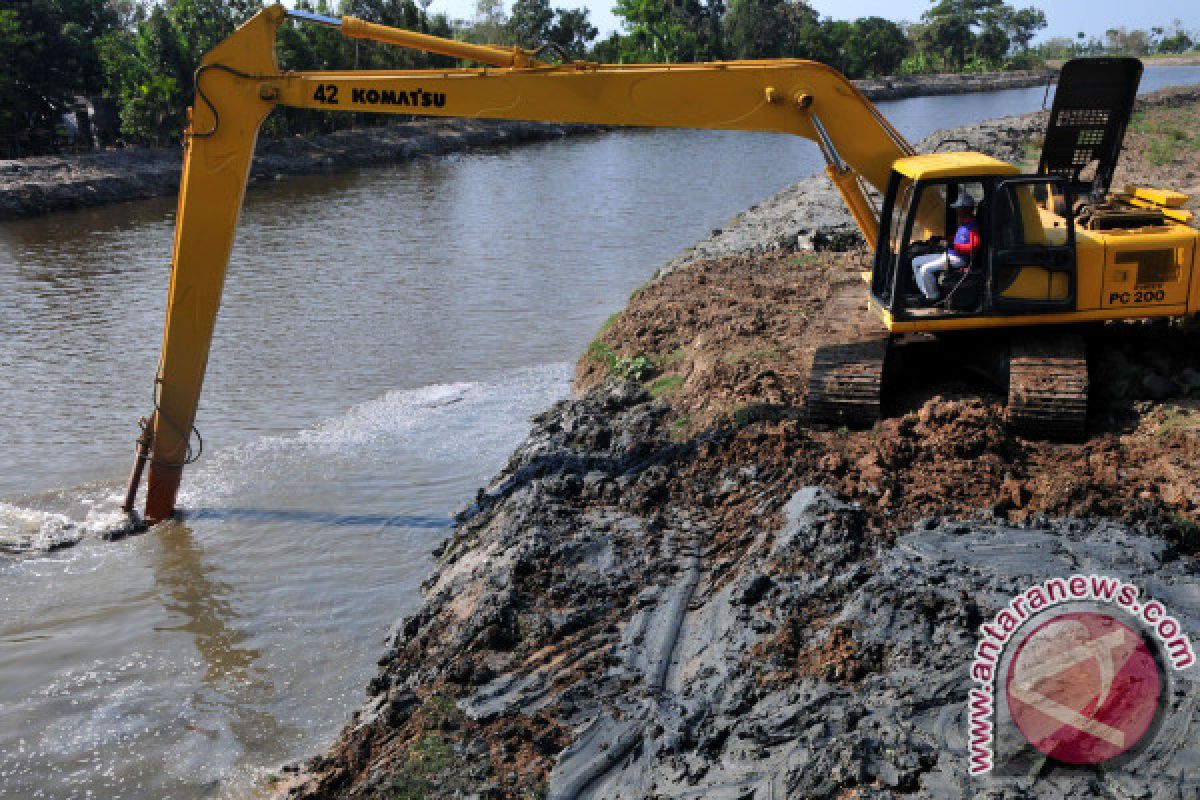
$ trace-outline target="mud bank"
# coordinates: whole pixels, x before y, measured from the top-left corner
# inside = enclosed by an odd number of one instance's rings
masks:
[[[905,99],[914,97],[948,95],[1008,90],[1045,85],[1056,76],[1056,71],[1029,71],[959,74],[904,75],[853,81],[869,99],[876,102]]]
[[[1056,766],[1027,744],[1002,710],[995,715],[997,770],[985,778],[968,775],[968,668],[984,623],[1027,586],[1084,572],[1128,580],[1165,605],[1194,639],[1200,631],[1200,524],[1200,329],[1177,326],[1109,326],[1093,349],[1097,390],[1086,443],[1063,445],[1019,439],[1006,429],[1003,399],[966,375],[938,374],[937,352],[890,398],[885,419],[870,431],[814,430],[798,417],[815,344],[865,325],[856,256],[834,250],[853,241],[811,223],[806,192],[794,188],[741,218],[740,249],[707,259],[694,251],[641,290],[597,338],[576,369],[576,395],[534,419],[532,432],[496,479],[463,511],[424,588],[425,602],[389,642],[368,698],[328,753],[290,771],[285,792],[297,797],[694,798],[867,797],[1191,797],[1200,791],[1200,670],[1167,671],[1162,722],[1148,745],[1099,771]],[[1039,124],[1033,119],[997,121],[950,134],[1012,159]],[[1198,152],[1166,165],[1129,164],[1125,173],[1172,186],[1200,166]],[[614,371],[640,357],[650,365],[638,381],[614,380]],[[1176,94],[1152,107],[1200,111]],[[802,233],[826,236],[824,251],[812,252]],[[1131,154],[1147,144],[1134,133]]]
[[[386,164],[461,151],[550,139],[600,130],[594,126],[450,119],[399,123],[381,127],[341,131],[325,135],[259,140],[251,168],[250,183],[274,180],[282,176],[314,173],[341,168]],[[178,190],[182,161],[180,148],[131,148],[87,154],[0,161],[0,220],[171,194]]]
[[[313,173],[335,168],[402,162],[417,157],[554,138],[599,130],[596,126],[449,119],[424,120],[332,134],[259,141],[252,167],[251,182],[266,181],[285,175]],[[130,148],[96,153],[0,161],[0,220],[171,194],[178,190],[181,164],[180,149]],[[954,94],[1026,87],[1045,83],[1053,73],[1015,72],[966,75],[950,74],[890,77],[855,82],[872,100],[892,100],[924,95]]]
[[[968,672],[980,622],[994,616],[1014,594],[1045,578],[1093,571],[1133,581],[1194,626],[1200,616],[1193,580],[1198,564],[1164,537],[1162,522],[1152,519],[1125,524],[1034,515],[1021,524],[1005,518],[1001,476],[975,475],[995,502],[913,522],[908,503],[894,497],[881,505],[851,502],[809,481],[838,485],[838,469],[872,480],[864,467],[829,460],[830,450],[792,421],[759,417],[676,441],[673,411],[636,384],[604,385],[545,414],[495,484],[478,497],[443,552],[422,612],[404,621],[370,689],[371,697],[330,755],[314,761],[299,797],[887,797],[912,793],[933,797],[1093,797],[1099,777],[1047,765],[1010,730],[1000,729],[998,751],[1008,771],[982,780],[968,777],[965,739]],[[1102,779],[1134,796],[1188,796],[1200,788],[1200,766],[1191,731],[1200,719],[1200,690],[1193,672],[1173,676],[1168,716],[1152,747]],[[897,441],[934,440],[951,449],[946,461],[1002,458],[1008,443],[998,422],[954,406],[926,417],[927,428]],[[919,458],[929,470],[944,459],[929,451]],[[920,489],[938,493],[936,477]]]

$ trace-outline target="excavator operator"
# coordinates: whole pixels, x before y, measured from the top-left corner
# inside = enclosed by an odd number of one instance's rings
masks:
[[[953,241],[948,244],[945,252],[921,256],[914,259],[912,263],[915,280],[923,296],[930,302],[939,302],[938,274],[949,268],[960,270],[969,269],[982,244],[979,226],[975,216],[976,202],[964,188],[950,207],[956,211],[958,227]]]

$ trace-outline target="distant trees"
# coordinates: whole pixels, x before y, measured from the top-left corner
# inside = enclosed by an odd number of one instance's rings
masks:
[[[1000,0],[936,0],[931,8],[923,14],[920,23],[910,27],[909,32],[914,44],[914,61],[910,64],[915,70],[940,68],[951,71],[995,69],[1005,66],[1010,57],[1024,55],[1037,32],[1045,28],[1047,24],[1044,12],[1035,8],[1016,9]]]
[[[119,130],[125,141],[161,145],[179,140],[194,93],[193,77],[199,58],[265,4],[260,0],[6,0],[0,11],[0,156],[51,150],[64,115],[79,95],[110,103],[116,110]],[[548,44],[568,59],[584,59],[597,33],[585,9],[551,9],[548,0],[517,0],[513,16],[506,15],[501,0],[479,0],[474,21],[456,25],[443,14],[429,14],[430,0],[315,0],[299,0],[296,7],[332,16],[350,14],[376,22],[442,36],[536,48]],[[400,48],[346,39],[330,28],[308,25],[283,25],[276,51],[283,68],[318,70],[349,69],[399,69],[457,65],[454,60]],[[268,120],[268,135],[330,129],[363,121],[352,116],[285,110]]]
[[[847,74],[859,77],[874,77],[898,73],[913,46],[905,34],[905,30],[894,22],[878,17],[867,17],[856,20],[851,24],[843,40],[840,68]]]
[[[590,43],[596,39],[599,30],[589,21],[589,11],[585,7],[575,9],[556,9],[554,22],[546,34],[546,41],[557,46],[564,57],[575,61],[587,58]]]
[[[688,61],[716,54],[732,58],[797,57],[831,63],[853,78],[891,74],[903,69],[914,71],[1002,68],[1025,57],[1035,35],[1046,26],[1045,14],[1036,8],[1016,9],[1001,0],[935,0],[919,23],[905,27],[876,15],[851,21],[822,18],[806,0],[729,0],[727,10],[714,0],[618,0],[614,11],[624,19],[625,33],[598,44],[596,53],[622,61]]]
[[[432,0],[298,0],[296,7],[331,16],[346,13],[384,24],[467,41],[511,45],[542,51],[542,58],[627,63],[766,58],[804,58],[831,64],[853,78],[908,72],[979,70],[1030,67],[1046,59],[1081,55],[1179,53],[1195,49],[1200,36],[1177,19],[1169,26],[1140,29],[1112,28],[1102,37],[1054,37],[1034,47],[1034,38],[1047,27],[1045,14],[1035,7],[1019,8],[1001,0],[933,0],[917,22],[903,25],[877,16],[842,21],[823,17],[805,0],[613,0],[623,30],[599,41],[586,8],[555,8],[550,0],[477,0],[471,19],[457,20],[429,12]],[[113,109],[121,135],[127,142],[165,144],[179,140],[194,92],[192,75],[201,56],[269,0],[4,0],[0,8],[0,155],[50,149],[63,126],[63,116],[81,95]],[[320,26],[287,24],[280,31],[277,54],[283,68],[305,70],[426,68],[457,65],[452,59],[340,36],[336,30]],[[267,135],[329,130],[380,118],[284,109],[268,118]]]
[[[551,8],[548,0],[515,0],[511,15],[505,24],[506,41],[526,49],[536,49],[550,44],[557,49],[559,55],[569,60],[586,58],[589,43],[596,38],[598,31],[589,21],[589,11],[585,8],[564,10]]]
[[[119,106],[121,131],[129,141],[162,145],[179,139],[185,123],[186,110],[194,95],[193,74],[201,57],[261,7],[259,0],[165,0],[159,5],[137,6],[128,26],[113,32],[100,43],[105,91]],[[320,26],[287,24],[280,29],[277,52],[282,68],[300,70],[328,70],[362,68],[396,69],[454,65],[453,60],[400,48],[348,40],[335,30]],[[349,14],[380,23],[448,37],[455,34],[450,22],[444,15],[428,15],[426,7],[411,0],[345,0],[335,8],[328,0],[299,0],[296,7],[331,16]],[[287,109],[271,117],[266,128],[268,134],[326,131],[356,123],[353,117]]]
[[[730,0],[728,12],[724,20],[724,32],[727,40],[730,57],[737,59],[745,58],[747,53],[754,53],[761,58],[779,58],[792,49],[796,31],[804,24],[793,11],[801,13],[813,11],[805,4],[794,9],[782,0]]]
[[[616,61],[631,62],[656,62],[667,63],[711,60],[723,58],[722,38],[720,26],[725,10],[722,0],[617,0],[612,11],[623,19],[627,34],[618,38],[615,44]]]
[[[880,17],[868,17],[850,21],[822,20],[813,8],[806,3],[781,0],[732,0],[724,24],[730,58],[798,57],[830,64],[853,77],[867,77],[895,73],[912,48],[902,26]]]
[[[1157,45],[1156,52],[1162,54],[1180,54],[1196,48],[1197,43],[1188,33],[1182,30],[1178,30],[1169,36],[1162,38]]]
[[[1089,37],[1083,32],[1078,32],[1075,37],[1052,37],[1037,47],[1034,51],[1041,57],[1047,59],[1063,59],[1082,56],[1113,55],[1141,56],[1155,54],[1178,54],[1200,49],[1200,30],[1189,31],[1184,28],[1182,19],[1175,19],[1169,27],[1156,26],[1146,30],[1139,29],[1131,30],[1123,27],[1108,29],[1103,38]]]
[[[183,128],[187,104],[191,103],[193,74],[201,56],[230,33],[259,7],[257,0],[166,0],[162,4],[134,6],[127,14],[128,24],[109,31],[95,42],[100,57],[96,75],[102,79],[102,91],[118,105],[121,132],[131,140],[156,144],[178,140]]]
[[[0,12],[0,151],[16,153],[43,146],[45,139],[52,138],[64,111],[71,107],[76,96],[93,94],[103,86],[97,42],[119,24],[119,16],[106,0],[7,0]]]

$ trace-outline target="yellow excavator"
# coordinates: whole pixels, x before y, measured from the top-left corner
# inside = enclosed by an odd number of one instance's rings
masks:
[[[1109,320],[1193,315],[1200,311],[1200,271],[1196,267],[1197,237],[1180,193],[1150,189],[1107,190],[1141,79],[1141,63],[1127,58],[1070,62],[1062,72],[1038,174],[1024,176],[1012,165],[972,151],[920,155],[853,84],[829,66],[802,60],[739,61],[695,64],[610,65],[587,62],[547,63],[535,51],[458,42],[345,17],[331,18],[275,5],[259,12],[205,56],[195,74],[195,101],[187,128],[162,352],[155,380],[153,414],[144,422],[124,507],[132,511],[144,468],[150,464],[144,518],[150,525],[172,516],[183,469],[192,459],[190,442],[222,289],[259,126],[276,105],[332,111],[791,133],[816,142],[827,164],[827,171],[875,256],[866,304],[881,324],[878,338],[823,347],[813,360],[807,403],[816,421],[868,422],[878,417],[885,364],[900,338],[916,334],[945,336],[992,330],[1010,346],[1009,417],[1018,428],[1031,433],[1078,435],[1086,420],[1088,382],[1083,340],[1072,326]],[[484,65],[467,69],[301,72],[281,71],[275,57],[276,32],[287,19],[336,27],[343,35],[426,51]],[[975,206],[982,245],[967,263],[937,272],[938,300],[930,301],[918,292],[911,264],[919,256],[944,253],[964,197]]]

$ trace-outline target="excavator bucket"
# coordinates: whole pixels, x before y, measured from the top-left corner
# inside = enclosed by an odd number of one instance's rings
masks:
[[[1120,155],[1127,126],[1132,115],[1143,68],[1141,61],[1135,58],[1089,58],[1068,61],[1062,68],[1048,124],[1038,173],[1065,176],[1075,197],[1102,193],[1108,189]]]

